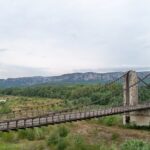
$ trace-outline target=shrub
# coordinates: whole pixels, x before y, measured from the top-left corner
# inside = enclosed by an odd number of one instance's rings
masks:
[[[18,133],[19,138],[22,139],[34,140],[35,138],[35,134],[33,129],[27,129],[25,130],[20,130]]]
[[[32,141],[33,139],[34,141],[35,137],[34,130],[32,129],[28,129],[26,130],[27,134],[27,139]]]
[[[43,128],[34,128],[35,139],[38,140],[46,139],[45,138],[44,130],[41,129]]]
[[[106,117],[99,119],[99,122],[104,124],[108,126],[119,125],[120,123],[120,118],[117,116],[110,116]]]
[[[33,129],[19,130],[18,135],[20,139],[37,140],[45,139],[45,133],[43,129],[41,128],[35,128]]]
[[[75,137],[74,135],[73,141],[74,139],[74,144],[73,149],[76,150],[76,149],[81,150],[87,150],[88,148],[88,147],[85,142],[81,135],[76,135]]]
[[[5,142],[12,143],[17,143],[18,141],[18,137],[16,133],[14,132],[7,132],[9,133],[4,133],[1,135],[1,139]]]
[[[11,112],[11,110],[10,106],[6,103],[5,104],[1,104],[0,107],[0,113],[7,113]]]
[[[53,133],[48,137],[47,144],[47,145],[51,146],[49,145],[54,145],[58,144],[60,138],[58,134],[54,133]]]
[[[57,150],[65,150],[67,148],[68,144],[65,140],[61,138],[58,143],[57,148]]]
[[[19,130],[18,133],[19,138],[21,139],[25,139],[27,135],[26,130]]]
[[[61,126],[61,128],[60,126],[58,130],[60,137],[66,137],[68,135],[69,131],[65,126]]]

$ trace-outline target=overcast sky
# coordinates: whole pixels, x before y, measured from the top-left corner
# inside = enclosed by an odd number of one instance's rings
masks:
[[[75,72],[96,71],[100,72],[105,70],[110,71],[114,69],[139,68],[150,70],[150,0],[0,0],[0,78],[27,76],[35,76],[42,75],[44,76],[61,74],[71,72]]]

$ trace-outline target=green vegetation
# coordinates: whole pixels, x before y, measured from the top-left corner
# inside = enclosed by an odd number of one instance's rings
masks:
[[[149,145],[146,141],[145,143],[142,137],[147,136],[147,140],[150,140],[150,136],[148,132],[146,135],[147,130],[142,132],[139,130],[132,131],[131,129],[125,129],[116,123],[110,126],[110,124],[105,122],[103,118],[102,117],[101,122],[99,119],[94,121],[94,120],[75,123],[76,124],[69,123],[62,125],[51,126],[39,128],[20,130],[16,132],[15,131],[7,132],[0,132],[0,150],[120,150],[118,149],[123,150],[129,149],[130,150],[136,150],[138,149],[134,149],[138,147],[139,150],[149,150]],[[113,120],[118,120],[121,116],[113,116]],[[126,138],[125,133],[128,133],[128,139],[126,142]],[[129,140],[134,137],[135,139],[137,138],[142,140]],[[108,120],[112,120],[110,117],[106,119]]]
[[[149,144],[140,140],[131,140],[127,141],[121,145],[121,150],[150,150],[150,142]]]
[[[63,127],[59,127],[57,130],[53,131],[53,133],[48,137],[47,144],[48,146],[53,148],[55,150],[98,150],[103,148],[104,150],[104,148],[109,150],[109,148],[105,146],[101,143],[102,144],[88,144],[80,134],[74,134],[70,133],[68,129],[66,127],[62,126]]]
[[[126,150],[124,149],[132,150],[136,149],[141,150],[149,150],[150,147],[146,140],[150,140],[149,129],[140,131],[141,129],[132,126],[133,131],[132,133],[131,127],[126,127],[126,128],[122,126],[122,116],[118,115],[116,116],[110,116],[81,122],[73,123],[69,123],[62,125],[58,125],[32,129],[20,130],[16,132],[10,132],[6,133],[0,132],[0,150],[121,150]],[[117,106],[122,104],[123,94],[122,89],[122,85],[118,84],[113,85],[108,87],[104,87],[103,85],[93,84],[83,85],[64,85],[42,86],[21,88],[17,88],[1,89],[0,94],[2,98],[6,99],[6,103],[0,105],[0,113],[8,113],[16,110],[33,108],[36,110],[38,106],[45,105],[49,106],[48,110],[59,110],[76,106],[95,102],[95,106],[104,107]],[[140,87],[139,93],[140,99],[143,102],[150,99],[150,90],[144,87]],[[131,139],[140,139],[138,140],[129,140]],[[145,139],[145,135],[149,139]],[[60,105],[57,103],[61,103]]]
[[[32,97],[15,96],[2,96],[1,94],[0,99],[5,99],[6,101],[5,103],[1,103],[0,106],[0,119],[3,119],[7,117],[9,118],[14,117],[13,111],[15,112],[21,110],[22,112],[22,113],[26,114],[26,109],[31,114],[29,110],[35,109],[34,113],[34,114],[36,113],[35,111],[43,111],[44,108],[44,110],[44,111],[53,110],[57,110],[62,109],[64,108],[64,104],[63,100],[59,99],[44,98]],[[45,107],[43,108],[41,106]]]
[[[140,89],[139,87],[139,99],[142,103],[143,102],[146,100],[150,100],[150,86],[149,88],[145,87],[141,87]]]
[[[116,126],[121,125],[122,125],[122,117],[118,115],[119,116],[111,116],[105,117],[98,119],[98,121],[101,125],[102,124],[109,126],[113,126],[118,125]]]
[[[105,86],[98,84],[86,85],[82,85],[78,84],[80,85],[54,85],[48,86],[50,85],[32,87],[20,88],[15,88],[1,89],[0,92],[1,95],[8,95],[21,96],[34,97],[38,97],[56,99],[63,99],[65,103],[69,105],[70,103],[67,101],[72,101],[74,106],[75,103],[76,104],[85,104],[91,102],[95,102],[99,100],[100,101],[96,104],[103,105],[118,105],[122,104],[123,93],[122,90],[122,85],[120,84],[114,84],[108,87],[103,87]],[[148,88],[144,87],[140,87],[139,91],[139,95],[140,99],[142,102],[150,99],[150,91]],[[22,101],[26,101],[26,98],[22,98]]]
[[[96,104],[103,105],[117,105],[122,103],[122,89],[121,85],[117,84],[118,85],[113,85],[107,88],[102,85],[94,84],[90,85],[65,85],[41,86],[24,88],[12,88],[0,90],[0,94],[5,95],[23,96],[34,97],[40,97],[60,99],[63,99],[65,103],[69,105],[71,103],[70,102],[77,105],[78,104],[85,104],[91,102],[95,102],[99,100],[100,101]],[[110,98],[111,96],[111,100]]]
[[[7,113],[11,112],[11,110],[10,106],[6,103],[2,104],[0,106],[0,113]]]

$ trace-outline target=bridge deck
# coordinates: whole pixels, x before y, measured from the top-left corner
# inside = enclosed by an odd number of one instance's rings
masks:
[[[51,114],[43,115],[35,117],[22,118],[18,119],[9,120],[3,121],[0,122],[0,131],[4,131],[15,130],[20,129],[37,127],[56,124],[62,123],[88,119],[95,118],[112,115],[125,113],[128,112],[138,111],[141,110],[150,109],[150,104],[142,104],[144,105],[130,106],[124,106],[111,108],[105,109],[99,109],[91,111],[92,110],[73,112],[68,112],[64,113],[64,112],[57,114]]]

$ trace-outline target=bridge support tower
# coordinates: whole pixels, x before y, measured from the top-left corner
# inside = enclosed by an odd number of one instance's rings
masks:
[[[138,83],[138,77],[136,72],[134,71],[129,71],[126,75],[124,81],[125,79],[123,87],[124,95],[124,106],[133,106],[138,105],[139,102],[138,97],[139,99],[138,94],[138,84],[135,83]],[[131,124],[129,125],[146,126],[150,126],[150,110],[146,110],[142,111],[139,111],[127,113],[126,112],[123,116],[123,123],[124,125]]]

